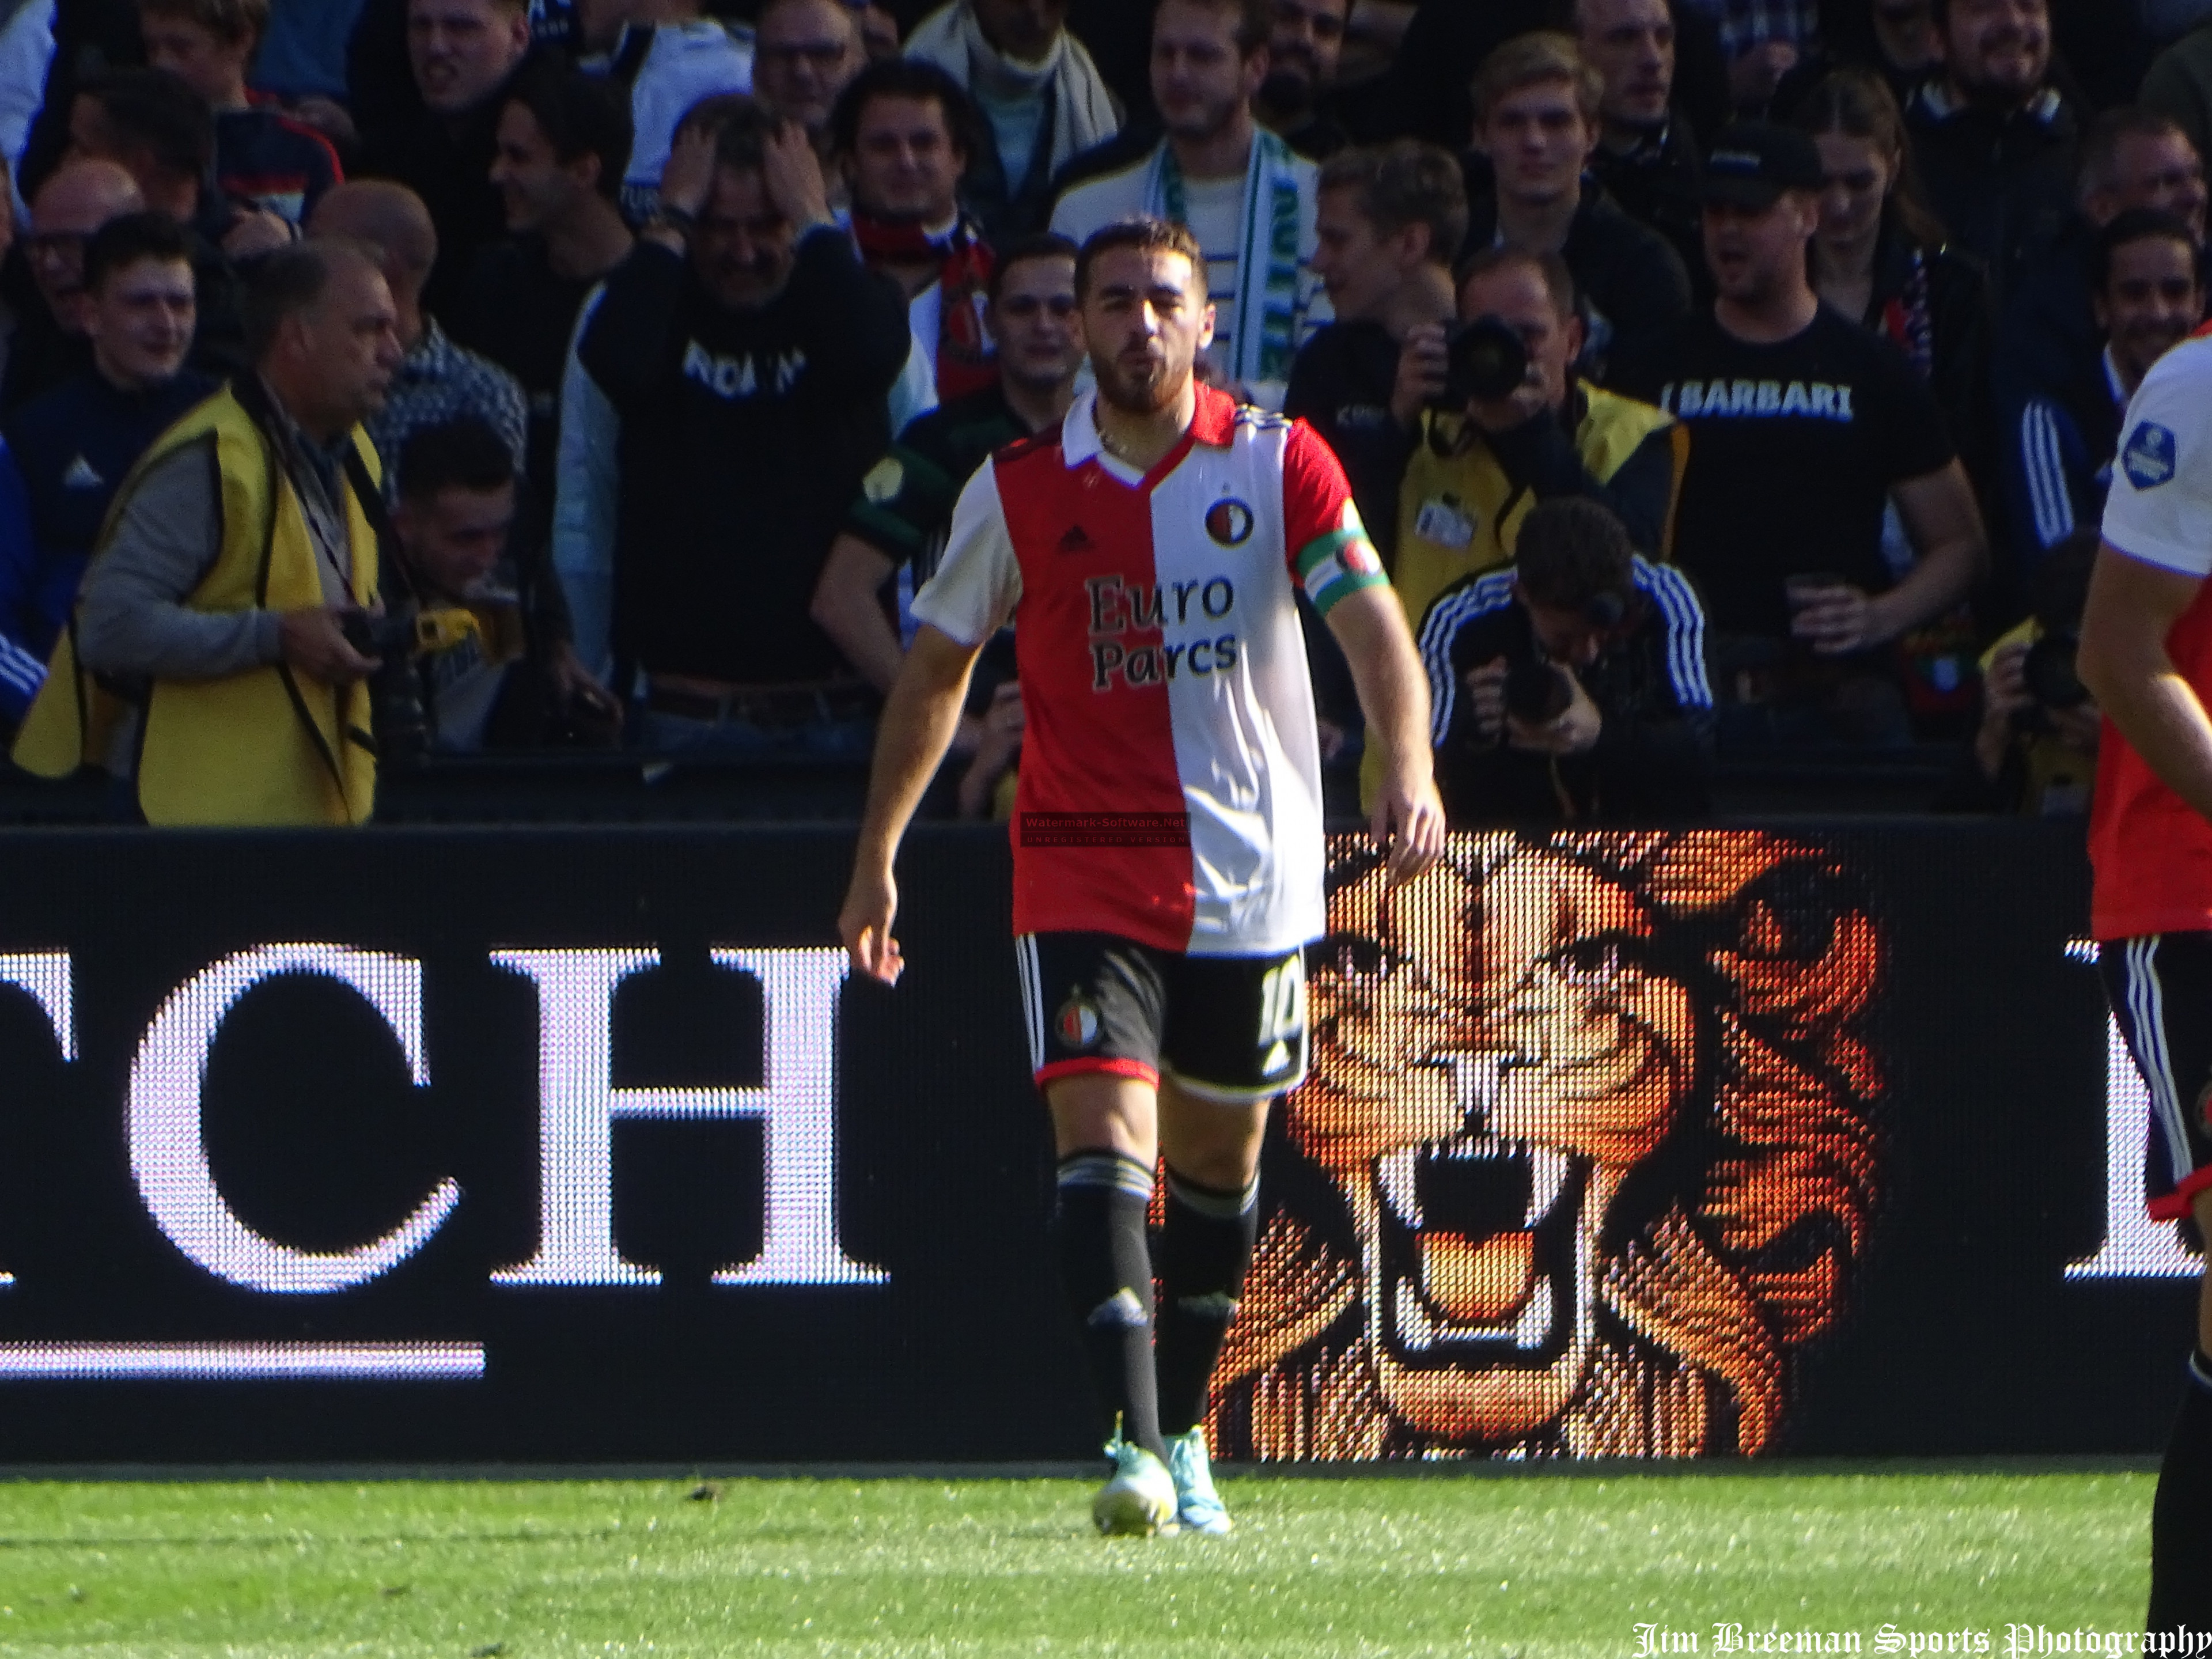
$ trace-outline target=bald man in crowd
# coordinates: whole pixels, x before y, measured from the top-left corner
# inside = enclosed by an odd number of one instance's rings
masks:
[[[422,294],[438,259],[439,242],[428,210],[420,197],[406,186],[384,180],[352,180],[334,187],[319,200],[308,223],[312,234],[350,237],[377,250],[395,307],[398,335],[404,355],[380,410],[368,420],[368,429],[384,465],[384,489],[388,500],[397,500],[399,488],[398,459],[414,431],[471,416],[486,422],[507,445],[519,473],[526,451],[526,402],[514,376],[489,360],[453,343],[422,307]]]
[[[93,350],[84,331],[83,252],[90,235],[112,219],[143,209],[144,201],[132,176],[119,165],[105,161],[76,160],[66,162],[48,177],[33,198],[22,244],[25,262],[36,290],[36,303],[20,305],[0,388],[0,413],[11,411],[89,367]]]

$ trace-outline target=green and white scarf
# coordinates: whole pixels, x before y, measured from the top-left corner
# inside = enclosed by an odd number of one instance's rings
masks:
[[[1287,380],[1298,342],[1300,196],[1295,155],[1279,136],[1258,128],[1247,171],[1237,283],[1233,338],[1229,343],[1229,368],[1235,379],[1248,386]],[[1146,201],[1149,213],[1188,226],[1186,184],[1170,143],[1163,142],[1154,153],[1146,179]]]

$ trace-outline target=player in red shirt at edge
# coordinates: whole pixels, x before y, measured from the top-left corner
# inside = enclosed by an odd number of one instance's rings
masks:
[[[965,487],[939,570],[913,602],[921,625],[884,711],[854,872],[838,927],[858,969],[889,983],[900,975],[893,862],[900,838],[954,733],[974,659],[995,629],[1012,619],[1025,723],[1014,823],[1014,933],[1033,1070],[1051,1112],[1058,1163],[1054,1231],[1061,1276],[1099,1393],[1115,1417],[1115,1474],[1092,1504],[1102,1532],[1228,1531],[1203,1438],[1208,1382],[1239,1297],[1257,1231],[1257,1170],[1268,1103],[1302,1079],[1307,1057],[1302,948],[1323,933],[1325,856],[1316,722],[1294,588],[1303,589],[1342,645],[1387,775],[1372,821],[1395,878],[1409,880],[1442,855],[1444,819],[1431,775],[1425,675],[1334,456],[1313,431],[1196,384],[1193,365],[1214,329],[1203,253],[1185,228],[1134,219],[1103,228],[1083,248],[1076,272],[1079,317],[1098,390],[1079,397],[1061,425],[1001,450]],[[1166,1166],[1157,1330],[1146,1216],[1161,1153]]]
[[[2094,874],[2092,929],[2110,1002],[2147,1085],[2153,1108],[2146,1181],[2151,1215],[2193,1224],[2201,1238],[2212,1238],[2212,338],[2197,337],[2171,349],[2148,374],[2127,410],[2079,645],[2076,669],[2106,714],[2088,841]],[[2197,1343],[2154,1500],[2148,1631],[2154,1635],[2186,1626],[2197,1642],[2212,1625],[2212,1276],[2200,1291]]]

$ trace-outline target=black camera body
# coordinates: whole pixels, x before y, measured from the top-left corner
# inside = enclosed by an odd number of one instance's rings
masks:
[[[2022,675],[2027,690],[2042,708],[2061,711],[2076,708],[2089,701],[2091,694],[2079,677],[2077,665],[2079,635],[2067,631],[2044,632],[2031,644],[2022,661]]]
[[[1573,702],[1573,691],[1565,674],[1554,664],[1533,659],[1522,659],[1510,663],[1502,690],[1507,715],[1528,727],[1547,726],[1565,714]]]
[[[1460,412],[1472,401],[1499,399],[1510,395],[1525,383],[1530,363],[1528,350],[1517,328],[1496,315],[1485,315],[1471,321],[1454,323],[1446,329],[1447,373],[1444,390],[1435,406],[1441,410]]]
[[[344,614],[340,625],[349,645],[363,655],[379,659],[380,665],[367,681],[371,703],[371,725],[381,764],[404,763],[419,757],[428,745],[428,725],[418,657],[421,630],[418,607],[411,601],[398,601],[380,613],[355,611]]]
[[[2014,713],[2011,724],[2014,731],[2032,736],[2053,731],[2051,715],[2078,709],[2091,700],[2091,693],[2077,675],[2078,634],[2066,629],[2043,632],[2029,647],[2021,661],[2022,678],[2033,703]]]

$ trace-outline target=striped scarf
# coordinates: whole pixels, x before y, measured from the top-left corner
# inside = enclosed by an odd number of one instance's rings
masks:
[[[1237,278],[1233,339],[1230,343],[1230,372],[1246,386],[1287,380],[1297,345],[1299,249],[1299,195],[1294,155],[1278,136],[1259,128],[1247,172]],[[1188,223],[1186,184],[1170,143],[1163,142],[1155,151],[1145,181],[1147,211],[1181,225]]]
[[[995,258],[974,223],[963,213],[948,235],[933,239],[915,224],[875,220],[855,209],[851,218],[852,234],[866,263],[938,264],[940,290],[939,338],[923,344],[932,352],[939,399],[947,400],[996,384],[996,364],[981,318]]]

